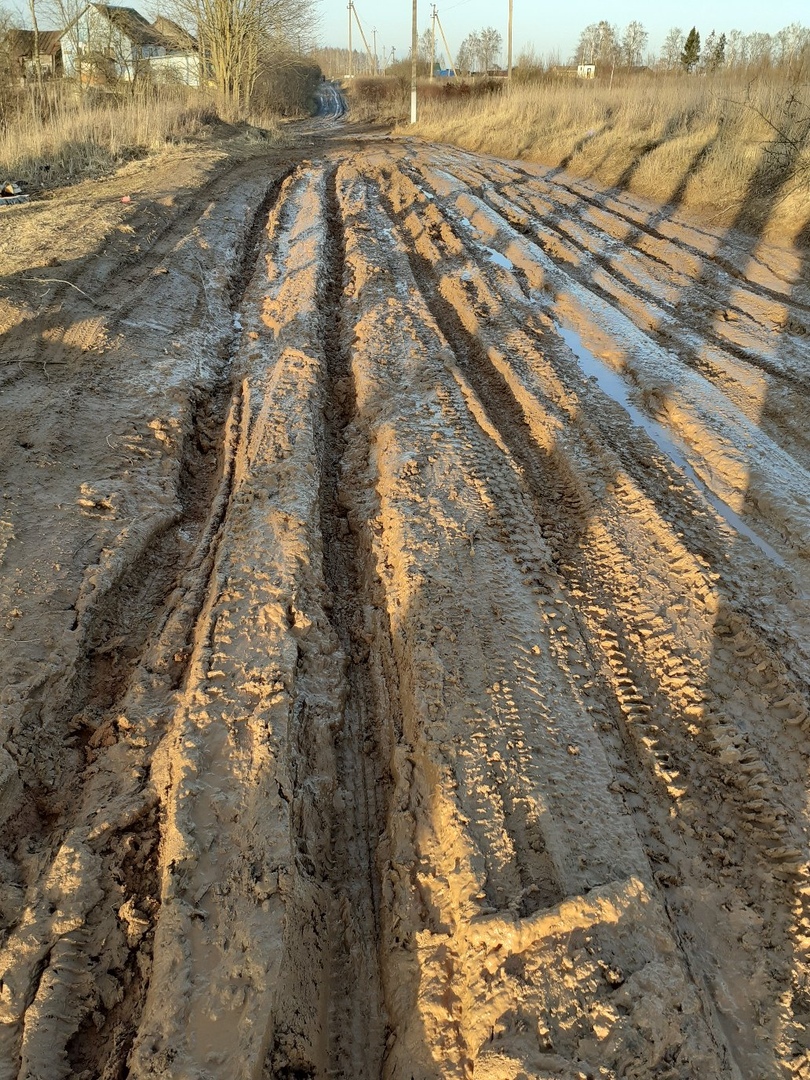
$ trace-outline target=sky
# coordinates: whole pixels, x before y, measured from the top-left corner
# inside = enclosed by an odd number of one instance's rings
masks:
[[[540,58],[557,51],[562,62],[566,62],[574,52],[581,30],[587,25],[604,19],[622,28],[635,19],[640,21],[650,34],[648,48],[657,53],[669,29],[676,26],[687,32],[695,24],[703,40],[713,28],[718,33],[736,28],[746,33],[757,31],[774,33],[793,22],[810,23],[810,11],[805,0],[770,0],[767,4],[741,3],[737,0],[709,0],[690,6],[679,0],[658,0],[653,4],[629,0],[616,0],[612,3],[584,0],[579,3],[543,3],[538,0],[513,0],[513,37],[515,58],[523,47],[532,45]],[[388,57],[393,45],[398,60],[408,55],[411,37],[412,0],[354,0],[355,8],[372,49],[372,32],[375,27],[378,53],[382,58],[384,46]],[[455,50],[469,31],[491,26],[499,30],[506,42],[509,0],[435,0],[438,14],[451,50]],[[347,0],[320,0],[320,40],[323,45],[347,47],[348,29]],[[431,2],[418,0],[419,33],[430,25]],[[362,41],[354,26],[353,41],[355,48],[362,49]]]

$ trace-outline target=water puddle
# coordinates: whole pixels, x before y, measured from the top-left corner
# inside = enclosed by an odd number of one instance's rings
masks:
[[[484,249],[488,254],[489,261],[494,263],[506,270],[511,272],[515,269],[513,263],[505,256],[496,250],[485,245],[484,244]]]
[[[684,474],[709,503],[736,532],[745,536],[772,561],[781,567],[786,567],[786,563],[776,551],[744,522],[739,516],[702,481],[681,450],[662,426],[646,415],[630,402],[626,382],[620,375],[594,356],[583,344],[578,334],[557,324],[556,330],[574,354],[584,375],[595,379],[601,390],[624,409],[634,424],[644,430],[655,444]]]

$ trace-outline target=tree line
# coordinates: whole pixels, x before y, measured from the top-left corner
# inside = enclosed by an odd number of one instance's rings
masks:
[[[793,23],[774,34],[755,32],[747,34],[735,29],[725,32],[712,29],[702,44],[700,32],[695,26],[687,33],[677,27],[670,28],[658,55],[647,53],[649,34],[641,22],[633,21],[623,29],[602,20],[585,27],[580,34],[573,59],[576,64],[595,64],[600,66],[651,67],[673,70],[682,68],[688,71],[716,71],[722,68],[737,68],[753,66],[785,67],[805,61],[810,57],[810,30],[797,23]]]
[[[503,50],[503,39],[501,33],[493,27],[486,27],[470,32],[461,43],[455,56],[447,57],[438,37],[434,38],[432,27],[428,26],[419,34],[417,48],[417,68],[420,78],[430,74],[432,64],[434,72],[452,67],[456,74],[466,76],[476,73],[482,73],[498,68]],[[364,53],[353,51],[352,71],[359,75],[373,74],[374,66],[381,73],[410,76],[410,56],[396,60],[392,50],[383,49],[376,58],[376,63]],[[339,77],[348,71],[349,52],[345,49],[331,47],[315,49],[312,55],[320,64],[324,71]]]

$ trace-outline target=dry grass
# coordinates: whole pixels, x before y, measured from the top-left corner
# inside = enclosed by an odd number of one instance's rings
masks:
[[[507,158],[537,161],[607,185],[625,188],[659,203],[675,203],[707,215],[720,224],[731,224],[775,237],[807,240],[810,184],[810,84],[788,83],[777,76],[751,83],[732,77],[699,78],[647,75],[616,81],[613,86],[576,81],[514,86],[502,94],[444,100],[434,96],[423,101],[417,132],[424,137]]]
[[[202,137],[220,122],[216,108],[204,99],[175,95],[153,95],[120,99],[111,97],[77,100],[65,93],[37,105],[33,98],[23,99],[20,106],[0,127],[0,177],[23,181],[31,188],[52,187],[82,179],[106,174],[128,160],[159,152],[169,144]]]
[[[408,117],[410,109],[410,80],[403,77],[354,78],[343,86],[346,95],[352,120],[395,123]]]

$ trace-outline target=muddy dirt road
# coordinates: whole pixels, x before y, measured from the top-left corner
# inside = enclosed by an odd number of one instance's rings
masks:
[[[801,255],[728,234],[551,171],[383,137],[329,138],[317,127],[311,148],[280,162],[253,160],[198,176],[183,199],[138,198],[121,210],[122,181],[109,181],[91,219],[78,201],[22,208],[37,227],[23,250],[7,215],[0,222],[3,251],[1,596],[4,630],[0,767],[0,1080],[270,1078],[745,1078],[810,1077],[810,837],[808,833],[810,448],[807,391],[810,280]],[[85,249],[55,269],[46,256],[82,220]]]

